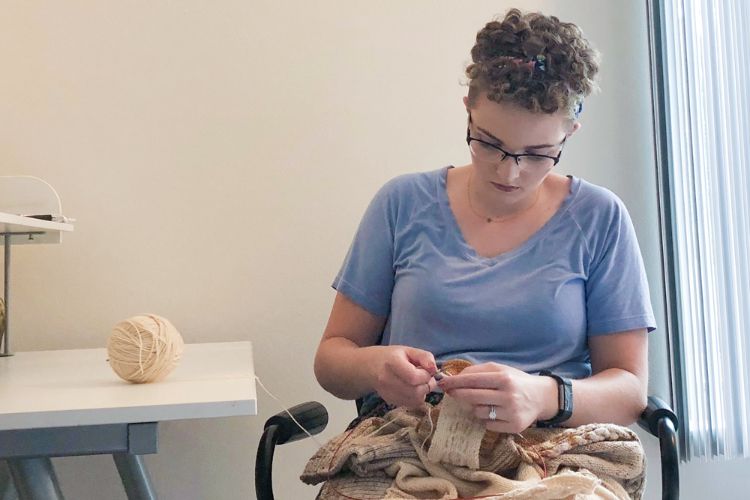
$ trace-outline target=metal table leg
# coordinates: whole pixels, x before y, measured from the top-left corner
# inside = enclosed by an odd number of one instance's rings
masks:
[[[158,445],[158,425],[155,421],[144,423],[90,425],[55,428],[0,430],[0,500],[16,500],[14,496],[8,499],[3,497],[3,458],[7,462],[19,500],[64,500],[49,457],[56,457],[109,454],[113,457],[129,500],[156,500],[156,496],[141,455],[156,453]]]
[[[45,457],[43,458],[21,458],[8,460],[8,464],[12,478],[20,500],[64,500],[59,484],[50,459]]]
[[[18,500],[18,498],[13,483],[9,468],[4,460],[0,460],[0,500]]]
[[[138,455],[127,453],[114,453],[113,457],[124,486],[128,500],[156,500],[156,495],[142,457]]]

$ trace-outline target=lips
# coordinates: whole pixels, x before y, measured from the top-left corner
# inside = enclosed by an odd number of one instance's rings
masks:
[[[491,183],[495,188],[504,192],[512,192],[518,189],[520,188],[516,186],[510,186],[498,183],[492,182]]]

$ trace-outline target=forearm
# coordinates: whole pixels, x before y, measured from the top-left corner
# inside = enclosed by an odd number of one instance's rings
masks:
[[[372,352],[378,346],[361,347],[350,340],[342,337],[335,337],[322,340],[317,351],[314,364],[314,369],[317,380],[323,388],[335,396],[344,399],[355,399],[373,391],[372,369]]]
[[[574,406],[572,417],[562,425],[572,427],[590,423],[613,423],[627,426],[636,422],[646,405],[647,391],[647,381],[626,370],[617,368],[609,368],[589,378],[572,381]],[[557,394],[552,397],[556,400]]]

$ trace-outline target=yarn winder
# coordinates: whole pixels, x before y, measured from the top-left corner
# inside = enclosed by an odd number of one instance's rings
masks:
[[[65,217],[61,216],[61,205],[59,196],[49,184],[39,178],[28,176],[0,176],[0,235],[4,250],[4,312],[2,324],[0,328],[0,357],[11,356],[10,339],[10,279],[11,245],[17,244],[61,243],[61,233],[73,231],[73,226]],[[24,214],[44,214],[45,218],[33,217]]]

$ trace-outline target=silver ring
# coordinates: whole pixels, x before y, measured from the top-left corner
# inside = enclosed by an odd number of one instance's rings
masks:
[[[496,409],[495,405],[490,405],[489,415],[488,416],[490,421],[495,421],[497,417]]]

